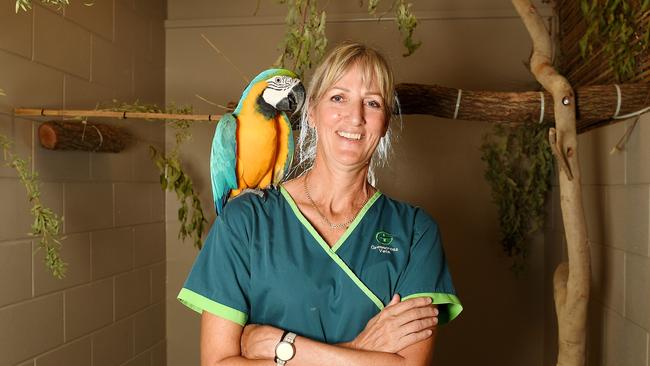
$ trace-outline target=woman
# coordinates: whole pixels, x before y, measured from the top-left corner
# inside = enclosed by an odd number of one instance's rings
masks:
[[[431,360],[437,322],[447,322],[459,314],[462,308],[457,298],[446,266],[436,223],[422,210],[386,197],[367,181],[373,166],[381,163],[389,146],[389,122],[394,106],[393,78],[385,59],[374,50],[356,43],[345,43],[335,48],[315,71],[304,108],[300,142],[300,162],[310,167],[299,177],[285,183],[277,190],[267,190],[263,197],[248,193],[229,202],[222,215],[218,217],[179,297],[185,304],[202,313],[201,356],[203,365],[426,365]]]

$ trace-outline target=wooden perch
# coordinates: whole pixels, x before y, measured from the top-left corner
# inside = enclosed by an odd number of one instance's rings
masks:
[[[201,115],[179,114],[160,113],[140,112],[121,112],[101,110],[65,110],[43,109],[15,108],[13,113],[17,116],[34,116],[57,117],[70,117],[68,118],[81,117],[110,118],[127,119],[161,119],[182,120],[205,121],[217,121],[223,116],[218,114]]]
[[[555,122],[553,97],[548,91],[506,92],[478,91],[462,90],[458,111],[456,107],[459,93],[458,89],[441,86],[404,83],[397,85],[396,89],[402,114],[424,114],[453,119],[456,112],[456,119],[478,121],[521,123],[525,121],[540,122]],[[579,87],[576,92],[576,108],[577,128],[580,133],[610,122],[613,117],[626,115],[647,107],[647,97],[650,93],[650,83],[640,83],[636,84],[620,84],[620,106],[616,114],[619,103],[619,95],[615,85],[600,85]],[[542,102],[544,107],[542,112]]]
[[[64,122],[52,121],[41,124],[38,130],[39,139],[43,147],[52,150],[77,150],[101,152],[111,152],[116,153],[121,151],[126,147],[131,136],[120,128],[104,124],[99,124],[87,122]]]
[[[402,83],[397,85],[396,89],[400,102],[401,114],[426,114],[444,118],[478,121],[519,123],[532,121],[555,122],[555,111],[552,95],[546,91],[504,92],[463,90],[435,85]],[[577,129],[579,133],[614,122],[613,118],[627,115],[647,107],[647,98],[650,93],[650,83],[639,83],[635,84],[620,84],[618,90],[615,84],[605,85],[585,86],[577,89],[575,98],[576,106]],[[14,114],[20,116],[92,117],[97,118],[141,119],[168,119],[202,121],[218,121],[223,115],[201,115],[131,112],[120,112],[100,110],[70,110],[26,109],[16,108]]]
[[[588,245],[585,217],[583,208],[576,128],[576,111],[577,99],[568,80],[558,73],[552,66],[552,40],[541,17],[529,0],[511,0],[530,35],[533,45],[530,68],[536,79],[553,97],[555,120],[555,127],[549,130],[549,141],[561,169],[559,175],[560,199],[564,230],[567,243],[568,261],[560,264],[554,274],[554,294],[558,325],[558,336],[559,348],[557,366],[583,366],[585,362],[587,314],[590,289],[590,253]]]

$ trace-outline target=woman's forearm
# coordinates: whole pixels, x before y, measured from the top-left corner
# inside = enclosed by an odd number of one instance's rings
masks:
[[[381,352],[376,352],[354,349],[344,345],[332,345],[315,341],[305,337],[298,336],[295,341],[295,345],[296,353],[294,358],[287,363],[287,366],[318,366],[322,365],[343,366],[353,366],[357,365],[364,366],[371,365],[376,366],[391,365],[405,365],[405,358],[397,354]]]
[[[330,345],[312,340],[302,337],[297,337],[295,342],[296,352],[295,357],[286,364],[286,366],[316,366],[329,365],[333,366],[342,365],[349,366],[362,365],[364,366],[373,364],[373,366],[394,365],[398,366],[404,364],[405,359],[399,355],[380,352],[374,352],[351,349],[338,345]],[[248,359],[242,356],[229,357],[218,362],[213,366],[276,366],[275,360],[254,360]]]
[[[286,366],[354,365],[373,366],[391,365],[404,366],[421,366],[428,365],[432,357],[433,346],[435,341],[436,329],[424,329],[432,324],[420,321],[408,323],[416,326],[403,329],[399,328],[395,331],[390,325],[404,321],[403,316],[398,313],[398,317],[393,319],[390,313],[406,306],[406,302],[387,308],[369,322],[365,330],[351,342],[331,345],[301,336],[297,336],[294,341],[295,355]],[[249,324],[243,328],[237,324],[204,311],[202,319],[201,353],[203,366],[237,366],[241,365],[270,366],[274,365],[275,348],[283,334],[284,330],[267,325]],[[401,335],[400,330],[415,332]],[[419,310],[432,310],[425,308]]]
[[[275,366],[276,364],[274,360],[251,360],[246,358],[242,356],[231,356],[219,361],[209,365],[201,365],[204,366]]]

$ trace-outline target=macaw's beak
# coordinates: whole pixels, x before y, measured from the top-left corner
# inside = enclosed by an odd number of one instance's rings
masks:
[[[292,88],[286,97],[281,100],[277,105],[276,108],[281,111],[288,112],[292,114],[301,109],[305,101],[305,90],[303,85],[299,80]]]

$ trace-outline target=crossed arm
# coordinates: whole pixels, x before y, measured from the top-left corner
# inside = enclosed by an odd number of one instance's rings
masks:
[[[294,358],[288,362],[288,366],[354,365],[371,365],[375,366],[390,365],[417,366],[430,364],[435,340],[438,311],[429,298],[416,298],[401,302],[397,294],[386,307],[368,322],[364,330],[351,342],[333,345],[320,342],[298,335],[295,341],[296,354]],[[245,327],[204,311],[202,316],[201,333],[201,366],[274,366],[274,349],[284,331],[271,326],[250,324]]]

